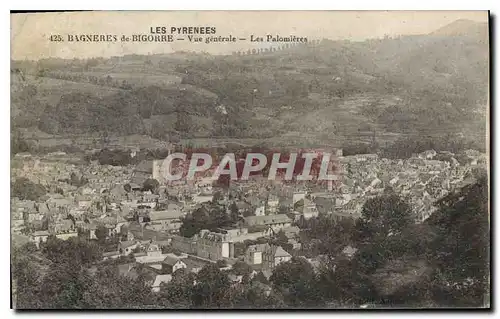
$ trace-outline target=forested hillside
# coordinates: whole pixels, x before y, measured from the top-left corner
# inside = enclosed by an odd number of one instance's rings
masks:
[[[84,134],[99,132],[115,135],[141,134],[164,140],[175,138],[257,138],[269,144],[320,144],[336,146],[366,144],[386,145],[403,138],[451,136],[479,149],[485,148],[481,138],[486,135],[486,113],[488,101],[488,42],[486,25],[460,20],[427,35],[405,36],[356,42],[324,40],[308,44],[254,52],[237,52],[228,56],[215,56],[182,52],[173,54],[141,56],[133,55],[108,59],[19,61],[12,61],[12,110],[14,127],[35,128],[50,134]]]

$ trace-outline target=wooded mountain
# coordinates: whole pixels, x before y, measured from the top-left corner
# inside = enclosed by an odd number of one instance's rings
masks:
[[[73,60],[50,59],[36,62],[12,61],[12,110],[14,127],[34,127],[51,134],[85,134],[101,130],[116,135],[142,134],[169,140],[171,136],[200,137],[257,138],[265,142],[280,144],[302,142],[324,141],[329,144],[370,143],[375,135],[379,143],[389,143],[400,137],[456,135],[483,144],[486,128],[486,113],[488,101],[489,60],[488,25],[465,20],[458,20],[430,34],[368,40],[361,42],[323,40],[318,43],[262,51],[254,54],[239,52],[229,56],[215,56],[182,52],[173,54],[144,56],[132,55],[107,59]]]

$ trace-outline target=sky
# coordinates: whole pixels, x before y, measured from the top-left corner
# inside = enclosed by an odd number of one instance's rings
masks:
[[[91,12],[46,13],[11,14],[11,58],[15,60],[35,60],[52,57],[65,58],[82,58],[119,56],[129,54],[159,54],[183,50],[194,51],[203,51],[213,54],[226,54],[235,51],[261,47],[266,44],[249,42],[250,35],[265,37],[269,34],[273,35],[307,37],[308,40],[325,38],[334,40],[347,39],[354,41],[397,35],[424,34],[429,33],[458,19],[465,19],[481,22],[488,22],[488,11],[141,11],[97,11]],[[200,44],[187,41],[175,41],[171,43],[137,42],[49,42],[50,35],[61,35],[65,41],[69,35],[94,34],[125,36],[136,34],[150,34],[150,27],[165,26],[169,32],[171,27],[205,26],[217,28],[215,36],[233,36],[237,38],[246,38],[247,40],[234,43]]]

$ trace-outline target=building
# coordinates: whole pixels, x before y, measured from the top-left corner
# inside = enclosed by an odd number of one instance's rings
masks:
[[[319,214],[316,205],[313,201],[306,199],[304,199],[304,204],[302,207],[302,213],[299,213],[301,214],[297,216],[303,216],[303,218],[307,220],[313,218],[317,217]]]
[[[278,197],[274,195],[270,195],[267,200],[267,213],[270,214],[276,214],[277,211],[279,206],[279,199]]]
[[[116,259],[120,257],[121,255],[119,251],[113,251],[111,252],[105,252],[101,255],[103,255],[103,260]]]
[[[181,236],[173,236],[171,239],[171,247],[184,253],[189,254],[196,254],[197,249],[196,244],[196,240],[195,236],[192,238],[188,238]]]
[[[34,242],[38,249],[39,247],[40,249],[40,243],[42,243],[46,242],[49,236],[50,235],[48,231],[44,230],[45,231],[35,231],[31,236],[31,241]]]
[[[78,232],[76,230],[72,230],[72,231],[56,233],[55,236],[57,238],[63,240],[68,240],[70,238],[74,237],[78,237]]]
[[[256,207],[254,214],[256,216],[264,216],[266,214],[266,210],[264,205],[260,205]]]
[[[252,265],[261,265],[263,261],[263,252],[265,251],[266,247],[269,244],[257,244],[255,245],[249,245],[247,249],[244,256],[244,260],[247,264]]]
[[[296,205],[294,204],[301,200],[304,200],[306,195],[306,192],[294,192],[292,196],[292,205]]]
[[[281,263],[284,262],[291,260],[292,256],[287,252],[280,246],[270,246],[265,252],[263,256],[264,258],[263,263],[269,268],[273,269]]]
[[[256,216],[244,217],[245,223],[248,227],[257,226],[266,226],[271,227],[274,231],[278,231],[283,228],[291,227],[292,220],[285,214],[276,214],[278,215]]]
[[[289,253],[284,250],[281,246],[269,245],[268,243],[264,244],[250,245],[245,252],[244,261],[251,266],[256,265],[261,265],[263,269],[272,269],[281,263],[289,261],[292,257]]]
[[[207,230],[201,230],[197,237],[196,246],[196,250],[197,256],[208,259],[216,261],[225,258],[229,258],[230,256],[230,239],[228,235]],[[234,247],[233,249],[233,256],[234,254]]]
[[[163,260],[162,264],[162,268],[164,273],[167,274],[173,274],[176,270],[181,269],[186,269],[187,265],[180,259],[174,257],[168,256]]]
[[[182,224],[181,218],[183,214],[180,209],[177,205],[169,205],[168,210],[156,211],[149,211],[149,217],[150,221],[149,222],[148,228],[152,229],[156,231],[178,231]]]
[[[138,246],[139,248],[139,242],[138,242],[134,240],[129,240],[131,241],[124,241],[119,243],[118,246],[118,251],[124,256],[126,256],[133,252]]]
[[[166,256],[162,252],[161,248],[155,243],[149,243],[143,246],[145,253],[135,255],[136,262],[145,264],[150,263],[158,263],[163,262]]]

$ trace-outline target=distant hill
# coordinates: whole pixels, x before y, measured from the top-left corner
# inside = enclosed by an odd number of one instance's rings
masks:
[[[469,20],[465,19],[461,19],[453,22],[429,34],[435,36],[462,36],[480,39],[487,39],[489,32],[487,23],[482,23]]]

